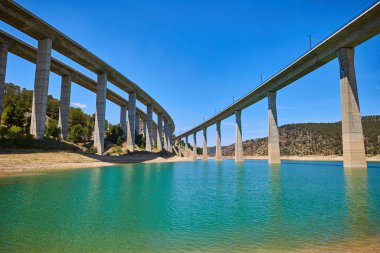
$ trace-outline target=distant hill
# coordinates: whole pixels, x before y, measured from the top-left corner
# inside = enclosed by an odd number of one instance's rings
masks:
[[[280,145],[281,155],[297,156],[314,155],[342,155],[342,137],[341,122],[336,122],[334,123],[306,123],[290,124],[284,125],[279,128],[280,138]],[[363,129],[365,141],[366,154],[370,156],[380,154],[380,115],[376,115],[374,116],[363,116],[362,119]],[[268,155],[267,137],[255,139],[247,140],[243,142],[244,155],[248,156],[261,155]],[[235,153],[235,148],[233,144],[223,148],[223,156],[233,156]],[[215,153],[215,146],[210,149],[210,154]]]

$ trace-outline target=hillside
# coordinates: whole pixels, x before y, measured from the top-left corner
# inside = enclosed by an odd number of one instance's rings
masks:
[[[280,138],[280,145],[281,155],[293,156],[320,155],[342,155],[342,145],[341,122],[336,122],[334,123],[312,123],[292,124],[284,125],[279,128]],[[366,155],[370,156],[380,154],[380,115],[374,116],[363,116],[362,119],[363,129],[365,140]],[[247,140],[243,142],[244,156],[267,155],[267,137],[255,139]],[[223,156],[233,156],[235,152],[234,144],[223,148]]]

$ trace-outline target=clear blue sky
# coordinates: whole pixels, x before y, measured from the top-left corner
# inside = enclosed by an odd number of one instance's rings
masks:
[[[176,133],[183,132],[230,104],[234,95],[236,100],[260,84],[260,73],[265,80],[309,49],[308,34],[312,36],[313,45],[317,43],[372,4],[373,0],[328,1],[324,0],[302,1],[241,1],[203,1],[199,0],[181,1],[177,0],[167,1],[117,1],[113,0],[103,1],[34,1],[18,0],[19,3],[88,49],[135,82],[156,99],[172,116],[176,124]],[[278,92],[278,114],[279,124],[306,122],[330,122],[340,120],[339,72],[338,62],[335,60]],[[380,35],[356,48],[356,69],[360,102],[362,115],[380,114]],[[250,139],[267,135],[267,100],[262,101],[242,111],[243,139]],[[8,64],[6,81],[31,89],[34,81],[34,65],[10,54]],[[95,113],[95,95],[73,83],[71,102],[86,105],[85,112]],[[222,121],[222,145],[234,143],[234,117]],[[112,123],[119,123],[119,107],[107,101],[106,117]],[[0,28],[35,46],[38,42],[1,22]],[[60,89],[60,77],[52,73],[50,77],[49,93],[58,98]],[[53,56],[78,69],[92,78],[97,78],[94,74],[53,51]],[[215,126],[208,128],[209,146],[215,145]],[[108,87],[127,97],[127,95],[109,83]],[[201,133],[198,133],[198,142],[201,143]]]

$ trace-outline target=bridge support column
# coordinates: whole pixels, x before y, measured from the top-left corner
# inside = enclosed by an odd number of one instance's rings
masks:
[[[142,120],[143,128],[143,132],[142,130],[143,137],[146,137],[146,124],[147,120],[146,118],[144,123],[144,120],[140,119]]]
[[[222,160],[222,156],[221,139],[221,121],[217,121],[216,124],[216,150],[215,159],[218,161]]]
[[[135,134],[136,114],[136,93],[130,93],[129,95],[128,114],[128,118],[127,137],[127,147],[129,151],[134,152],[135,140]]]
[[[173,149],[172,133],[170,128],[168,124],[167,123],[166,121],[165,124],[167,131],[167,142],[168,150],[171,154],[173,152],[172,147]]]
[[[48,91],[50,70],[51,57],[52,39],[47,37],[38,41],[35,77],[32,108],[31,122],[30,133],[38,139],[42,139],[44,137],[44,133],[46,116],[46,112]]]
[[[153,146],[153,131],[152,127],[153,107],[152,105],[148,105],[147,107],[146,124],[145,122],[146,128],[146,135],[145,133],[146,139],[146,151],[152,152]]]
[[[276,92],[268,92],[267,96],[268,98],[268,128],[269,132],[268,139],[268,163],[271,164],[277,164],[281,163],[280,156],[279,134],[278,125],[277,115],[276,102]]]
[[[62,76],[61,83],[60,105],[59,108],[59,120],[58,125],[61,130],[61,138],[65,139],[66,141],[68,133],[69,116],[70,106],[71,86],[71,76],[67,75],[66,76]]]
[[[1,123],[2,108],[3,102],[3,97],[5,81],[6,72],[7,58],[8,50],[8,46],[5,44],[0,44],[0,125]]]
[[[162,122],[162,114],[158,114],[157,117],[157,145],[158,151],[162,151]]]
[[[97,147],[97,153],[101,156],[104,152],[104,142],[105,120],[106,104],[107,82],[107,73],[101,73],[103,74],[98,74],[97,79],[97,87],[96,104],[95,127],[95,134],[94,145],[96,149]]]
[[[167,136],[168,135],[166,127],[166,122],[164,118],[163,120],[163,148],[167,151],[168,151],[168,147]]]
[[[138,135],[140,134],[140,119],[141,121],[140,113],[136,110],[135,125],[135,134]]]
[[[126,118],[127,110],[127,106],[125,105],[121,105],[120,108],[120,124],[122,131],[123,132],[122,137],[125,138],[127,134],[127,123]]]
[[[345,168],[367,168],[365,150],[364,141],[361,118],[355,71],[354,62],[354,48],[342,48],[338,50],[338,58],[340,66],[340,89],[341,97],[342,119],[342,129],[343,151],[343,160]]]
[[[243,147],[242,136],[241,117],[241,112],[242,111],[238,110],[236,111],[235,112],[236,127],[235,136],[235,161],[238,162],[242,162],[243,160]]]
[[[188,142],[188,136],[185,136],[185,150],[184,157],[187,158],[189,157]]]
[[[181,139],[178,139],[178,154],[181,158],[182,154]]]
[[[198,157],[197,152],[197,143],[196,132],[194,132],[193,135],[193,160],[197,160]]]
[[[207,128],[204,128],[203,131],[203,143],[202,158],[203,160],[207,160],[208,159],[207,146]]]
[[[152,118],[152,148],[157,147],[157,128],[155,125],[154,127],[153,120]]]

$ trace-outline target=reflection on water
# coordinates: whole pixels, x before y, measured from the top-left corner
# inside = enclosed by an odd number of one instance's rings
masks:
[[[370,227],[368,223],[369,221],[368,185],[367,170],[363,169],[345,169],[344,172],[345,176],[346,196],[348,216],[347,226],[348,232],[354,237],[361,239],[363,235],[368,234],[368,230]]]
[[[24,177],[0,178],[0,252],[17,251],[122,251],[139,252],[216,251],[297,250],[351,250],[359,245],[371,250],[374,241],[380,237],[380,163],[372,163],[367,170],[344,170],[340,162],[284,162],[280,165],[268,166],[267,161],[246,161],[242,164],[231,161],[216,162],[212,161],[198,161],[189,163],[137,164],[94,169],[71,171]]]

